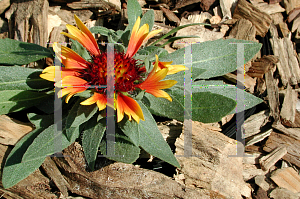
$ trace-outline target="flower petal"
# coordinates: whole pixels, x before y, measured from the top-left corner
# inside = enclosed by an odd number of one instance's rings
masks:
[[[65,100],[66,103],[68,103],[69,99],[74,95],[78,93],[82,92],[86,90],[87,89],[83,87],[79,87],[77,88],[73,88],[71,91],[71,93],[69,93]]]
[[[122,120],[124,117],[124,104],[125,104],[123,100],[121,99],[120,94],[119,94],[116,101],[117,115],[117,122],[123,121]]]
[[[61,80],[63,78],[67,76],[75,76],[77,73],[77,71],[73,70],[60,70],[60,66],[50,66],[46,68],[45,68],[40,76],[40,77],[49,81],[57,82]],[[59,78],[59,71],[61,72]]]
[[[78,93],[82,92],[86,90],[86,88],[82,87],[69,87],[61,89],[58,93],[58,97],[60,98],[66,95],[66,94],[73,93],[73,95],[77,93]],[[66,98],[66,102],[68,103],[68,101],[71,96],[68,98]]]
[[[96,47],[93,43],[85,33],[81,31],[77,28],[71,25],[67,24],[66,26],[70,34],[64,32],[60,33],[62,34],[69,37],[74,40],[76,40],[81,44],[92,54],[96,56],[97,56],[101,53],[100,52],[97,45]]]
[[[80,19],[75,15],[74,16],[75,20],[78,27],[78,28],[88,36],[90,40],[96,48],[95,50],[98,51],[99,55],[100,53],[100,52],[98,48],[98,45],[94,37],[87,27],[86,27]]]
[[[131,116],[138,124],[140,119],[144,121],[145,120],[143,114],[142,110],[138,103],[133,99],[120,93],[118,93],[117,102],[117,110],[118,122],[119,122],[123,119],[124,113],[129,116],[129,120],[131,120]]]
[[[106,108],[106,101],[107,103],[106,96],[104,94],[100,94],[96,92],[95,92],[93,96],[80,103],[82,105],[90,105],[96,103],[97,103],[97,105],[99,109],[99,111],[100,111]]]
[[[155,36],[157,34],[163,30],[161,29],[157,30],[154,30],[149,33],[145,39],[145,41],[146,41],[151,38]]]
[[[178,82],[174,80],[170,80],[160,81],[165,78],[168,72],[168,68],[158,69],[158,57],[156,54],[156,61],[152,70],[149,74],[145,81],[135,86],[143,90],[145,90],[145,92],[149,93],[155,96],[156,97],[160,97],[168,99],[170,101],[172,101],[171,97],[164,91],[160,89],[165,89],[169,88],[173,86]]]
[[[181,71],[188,70],[190,70],[188,68],[183,65],[171,65],[167,68],[169,69],[167,75],[169,75],[177,73]]]
[[[61,45],[56,42],[54,42],[52,46],[55,53],[55,55],[60,61],[61,63],[62,59],[61,50]]]
[[[82,64],[73,59],[65,58],[67,59],[63,59],[62,62],[62,63],[65,67],[65,69],[82,69],[80,70],[88,68],[88,64]]]
[[[139,49],[143,43],[160,32],[162,30],[158,30],[152,31],[149,33],[149,26],[148,24],[144,24],[143,26],[139,28],[140,24],[140,17],[138,17],[134,26],[133,27],[126,54],[126,56],[131,57],[133,57]]]
[[[85,83],[86,85],[87,81],[82,79],[78,77],[72,76],[67,76],[63,78],[60,82],[56,83],[56,87],[84,87],[85,89]]]
[[[40,74],[40,77],[49,81],[53,81],[54,83],[55,79],[55,68],[57,67],[53,66],[48,66],[50,67],[46,67],[42,72],[42,74]]]
[[[188,68],[183,65],[171,65],[173,61],[167,62],[163,62],[159,61],[158,64],[158,66],[157,71],[165,68],[168,68],[168,72],[167,75],[174,74],[181,71],[188,70],[189,70]]]
[[[61,53],[64,59],[69,58],[77,61],[78,62],[82,64],[87,64],[88,62],[78,54],[74,51],[71,49],[64,46],[61,46]]]
[[[158,90],[154,89],[152,90],[147,90],[146,92],[150,93],[151,94],[156,97],[164,98],[172,102],[172,99],[169,95],[169,94],[162,90]]]
[[[168,68],[168,64],[169,65],[173,63],[173,61],[168,62],[164,62],[158,61],[158,66],[157,70],[160,70],[164,68]]]
[[[130,36],[129,44],[133,43],[134,42],[130,42],[130,41],[134,40],[135,37],[136,39],[136,35],[138,31],[140,24],[140,22],[141,20],[139,16],[138,17],[134,25],[131,33],[131,38]]]
[[[141,86],[140,87],[141,89],[146,90],[146,92],[149,90],[153,90],[153,89],[157,90],[162,89],[166,89],[171,87],[175,85],[178,82],[175,80],[164,80],[166,81],[154,82],[148,82],[144,84]]]

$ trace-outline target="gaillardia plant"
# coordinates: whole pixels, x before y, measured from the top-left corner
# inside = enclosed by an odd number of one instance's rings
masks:
[[[157,54],[155,63],[152,70],[144,80],[143,78],[146,72],[145,66],[137,64],[137,61],[133,57],[139,49],[143,43],[161,31],[159,30],[153,31],[149,33],[149,25],[145,24],[140,28],[140,17],[138,17],[132,30],[131,35],[126,53],[114,51],[115,94],[116,96],[115,108],[117,111],[117,121],[120,122],[124,116],[124,112],[130,119],[133,118],[138,124],[140,119],[144,120],[142,109],[136,101],[130,97],[130,94],[134,94],[137,89],[141,89],[157,97],[165,98],[172,101],[171,97],[161,89],[166,89],[171,87],[177,82],[174,80],[169,80],[161,81],[167,74],[171,66],[173,71],[178,72],[185,69],[184,66],[175,66],[169,65],[159,62]],[[61,59],[64,66],[61,70],[61,80],[56,82],[56,86],[62,88],[59,93],[60,97],[66,96],[66,104],[72,96],[76,94],[84,91],[92,87],[93,96],[80,103],[82,105],[90,105],[96,103],[100,111],[106,108],[107,101],[106,88],[100,87],[107,85],[107,52],[100,52],[96,41],[92,34],[80,20],[76,15],[75,17],[76,22],[79,29],[71,25],[67,25],[68,30],[71,34],[63,33],[67,36],[77,41],[88,50],[92,59],[91,63],[87,61],[75,52],[67,47],[61,46]],[[40,76],[42,78],[51,81],[55,81],[55,66],[51,66],[46,68]],[[164,65],[164,68],[159,68],[158,65]],[[57,49],[56,42],[53,50]]]
[[[177,40],[171,35],[177,31],[189,25],[179,26],[165,35],[161,35],[161,30],[152,30],[154,23],[154,11],[150,10],[143,15],[139,3],[135,0],[128,0],[128,27],[124,30],[113,30],[98,26],[89,29],[75,16],[77,26],[67,25],[68,33],[61,33],[71,39],[71,49],[54,42],[52,50],[33,44],[7,39],[0,39],[0,61],[4,66],[0,66],[0,114],[22,111],[36,128],[17,142],[7,158],[2,175],[2,183],[5,188],[11,187],[35,171],[44,161],[47,156],[60,152],[74,142],[79,141],[82,145],[88,166],[93,171],[98,154],[109,159],[126,163],[134,163],[139,157],[141,149],[154,156],[176,167],[180,167],[171,149],[160,133],[153,115],[161,116],[182,121],[187,115],[194,120],[209,123],[218,121],[228,114],[250,108],[262,101],[244,91],[245,107],[236,109],[236,89],[227,86],[221,81],[210,81],[209,78],[221,76],[236,69],[236,46],[228,44],[241,43],[248,43],[253,45],[244,45],[245,61],[249,61],[259,50],[261,45],[254,42],[231,39],[227,40],[219,40],[190,45],[193,53],[191,63],[185,63],[185,49],[180,49],[170,54],[161,46],[153,45],[164,38],[171,37],[166,43]],[[48,57],[54,57],[61,62],[42,69],[34,69],[20,66]],[[192,108],[189,112],[184,109],[186,101],[184,94],[189,91],[184,88],[187,83],[191,84],[193,97],[189,102]],[[92,34],[100,34],[107,38],[107,45],[115,49],[106,50],[99,44]],[[153,44],[147,45],[149,39],[158,39]],[[109,125],[112,118],[114,122],[112,129]],[[190,78],[185,78],[186,74],[192,74]],[[108,114],[112,109],[114,116]],[[110,133],[109,129],[115,130]]]

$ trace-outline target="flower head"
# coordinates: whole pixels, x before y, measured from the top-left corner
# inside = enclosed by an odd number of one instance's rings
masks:
[[[76,94],[89,89],[93,95],[89,98],[81,102],[81,105],[90,105],[96,103],[99,109],[102,110],[106,108],[106,105],[113,106],[107,102],[107,80],[108,76],[107,65],[107,52],[101,52],[93,35],[83,23],[79,19],[75,14],[75,18],[78,28],[67,24],[67,28],[70,34],[66,33],[61,33],[81,43],[90,53],[92,61],[87,61],[74,51],[61,45],[61,61],[64,67],[51,66],[46,68],[40,76],[45,79],[56,83],[56,86],[62,88],[58,94],[60,98],[67,95],[66,102],[68,103],[69,99]],[[158,69],[160,64],[156,55],[156,61],[152,70],[145,79],[146,71],[144,66],[140,64],[133,57],[144,42],[157,34],[161,30],[157,30],[149,32],[149,24],[144,24],[141,28],[139,16],[132,31],[127,51],[126,53],[114,51],[114,62],[115,88],[114,93],[116,98],[114,107],[117,111],[117,121],[119,122],[124,118],[124,114],[128,115],[129,120],[133,119],[137,122],[144,119],[142,110],[138,103],[131,97],[139,88],[157,97],[162,97],[172,101],[171,97],[161,89],[171,88],[177,82],[173,80],[160,81],[167,75],[169,70],[167,67]],[[54,43],[53,47],[56,52],[60,49],[57,43]],[[60,77],[57,77],[57,70],[59,73]]]

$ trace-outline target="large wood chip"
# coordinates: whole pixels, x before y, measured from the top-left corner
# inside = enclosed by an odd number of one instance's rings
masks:
[[[257,190],[255,195],[253,195],[253,199],[269,199],[267,192],[260,187],[259,188],[258,190]]]
[[[62,32],[66,32],[67,30],[65,25],[61,25],[58,27],[53,27],[52,31],[50,32],[49,39],[49,43],[52,44],[55,42],[61,43],[62,45],[66,44],[67,40],[67,37],[66,37],[60,33]]]
[[[285,11],[286,10],[282,7],[281,7],[279,3],[275,3],[271,4],[268,3],[263,1],[264,0],[259,1],[255,0],[250,0],[253,5],[263,12],[266,12],[268,14],[280,13]]]
[[[298,8],[296,8],[289,13],[288,17],[288,21],[289,23],[293,21],[298,15],[299,13],[300,15],[300,7]]]
[[[0,1],[0,14],[2,14],[10,5],[10,0],[4,0]]]
[[[53,199],[58,197],[55,194],[51,192],[50,181],[50,180],[43,175],[40,171],[41,170],[37,170],[31,174],[25,179],[21,181],[12,187],[7,189],[9,191],[22,197],[23,198],[46,199]]]
[[[283,0],[283,4],[286,10],[286,13],[289,14],[293,9],[298,8],[300,7],[300,1],[298,0]]]
[[[223,20],[231,19],[232,18],[232,14],[238,2],[238,0],[220,0],[220,7],[222,11],[223,16]]]
[[[178,27],[180,23],[180,20],[173,12],[168,9],[163,7],[163,6],[158,7],[160,8],[168,19],[169,20],[176,23],[177,25]]]
[[[51,8],[50,6],[49,10],[49,14],[50,13],[53,15],[57,15],[60,19],[61,20],[68,24],[75,25],[76,23],[74,16],[75,15],[77,15],[80,20],[84,23],[86,22],[92,17],[93,13],[92,11],[88,10],[74,10],[70,11],[62,9],[58,9],[57,7],[55,8]]]
[[[252,145],[259,142],[263,140],[269,136],[273,130],[271,129],[268,130],[260,133],[259,133],[253,136],[246,140],[246,146]]]
[[[121,3],[119,2],[118,4],[116,3],[111,2],[102,0],[81,0],[76,2],[68,3],[67,6],[73,9],[95,9],[95,8],[106,11],[109,10],[115,10],[113,9],[120,11],[121,9]]]
[[[277,130],[285,134],[285,135],[289,135],[288,136],[293,138],[297,140],[300,140],[300,128],[287,128],[280,123],[276,123],[278,124],[273,124],[272,127]]]
[[[214,4],[216,0],[201,0],[200,3],[200,7],[203,11],[207,11],[211,9],[209,8]]]
[[[287,167],[285,168],[276,170],[276,171],[272,173],[271,178],[279,187],[285,188],[295,193],[300,192],[300,177],[298,173],[291,167]]]
[[[265,125],[269,120],[269,114],[270,114],[268,110],[265,110],[253,115],[246,119],[246,120],[244,123],[245,134],[245,138],[247,138],[259,133],[261,131],[261,127]]]
[[[299,167],[300,167],[300,141],[286,135],[281,134],[274,132],[272,132],[264,146],[263,149],[264,150],[268,152],[270,152],[279,147],[286,147],[287,151],[287,154],[281,158],[293,164],[294,164]]]
[[[177,37],[191,35],[199,36],[199,38],[187,38],[178,40],[174,42],[172,47],[175,48],[182,48],[184,47],[186,43],[200,42],[211,41],[223,38],[224,37],[224,33],[220,32],[215,32],[205,28],[205,27],[199,25],[195,26],[190,26],[182,29],[177,32],[176,35]],[[190,24],[192,23],[188,20],[184,18],[182,18],[181,21],[180,26],[188,24]]]
[[[229,35],[229,38],[233,38],[240,39],[244,40],[257,41],[255,38],[256,33],[256,29],[250,21],[246,19],[242,18],[238,20],[238,21],[234,27],[231,31]]]
[[[244,18],[252,22],[252,23],[256,28],[256,35],[258,35],[264,38],[269,29],[270,25],[272,21],[270,15],[266,13],[261,11],[253,5],[245,0],[239,0],[234,12],[233,17],[234,18],[239,19]]]
[[[284,39],[284,45],[287,52],[288,65],[292,75],[292,82],[294,78],[296,83],[294,84],[296,84],[300,83],[300,70],[298,61],[296,55],[297,54],[294,48],[294,45],[291,40],[291,33],[288,33],[290,34],[286,37],[282,39]]]
[[[65,149],[63,153],[64,157],[59,158],[55,157],[53,158],[69,185],[68,189],[72,192],[85,197],[94,198],[99,198],[103,199],[108,198],[121,198],[125,199],[138,198],[152,198],[165,199],[174,198],[195,199],[200,198],[207,199],[212,198],[209,196],[217,196],[214,198],[225,198],[221,195],[213,191],[203,189],[202,191],[186,187],[180,184],[168,177],[160,173],[140,168],[130,164],[120,163],[114,163],[102,157],[96,164],[97,170],[93,172],[87,172],[86,170],[87,166],[84,157],[82,148],[77,142]]]
[[[236,141],[219,132],[210,130],[202,124],[198,122],[192,122],[192,141],[191,146],[185,146],[184,141],[184,134],[181,134],[180,138],[178,138],[175,144],[176,146],[176,155],[178,155],[178,160],[182,169],[178,169],[179,173],[184,175],[184,183],[188,186],[197,186],[195,187],[210,189],[230,198],[242,198],[242,195],[250,198],[251,191],[244,181],[242,171],[242,157],[228,157],[236,155]],[[192,145],[192,157],[184,157],[186,148],[191,147]]]
[[[65,180],[60,172],[57,167],[54,161],[49,157],[47,157],[42,165],[42,167],[50,179],[52,179],[57,187],[61,192],[64,197],[67,197],[68,195],[68,190],[67,185],[68,187],[66,180]]]
[[[299,199],[300,195],[300,193],[295,193],[287,189],[284,188],[280,188],[278,187],[271,191],[271,192],[269,196],[274,199]]]
[[[17,0],[12,3],[9,9],[5,14],[5,16],[8,20],[10,25],[10,37],[17,40],[26,42],[33,43],[46,47],[48,39],[47,35],[48,31],[47,23],[48,13],[49,4],[47,0],[35,0],[29,1]]]
[[[295,37],[298,39],[299,39],[300,25],[300,15],[297,15],[299,16],[295,18],[293,22],[292,30],[291,31],[292,33],[296,32],[297,33]]]
[[[6,145],[15,145],[18,140],[28,133],[33,130],[33,128],[31,124],[21,122],[11,118],[5,115],[0,115],[0,143]]]
[[[268,172],[264,171],[263,170],[258,168],[258,166],[250,164],[243,164],[243,177],[244,181],[247,181],[255,177],[255,176],[264,175]]]
[[[265,171],[269,170],[272,166],[280,160],[283,156],[287,154],[287,150],[286,147],[278,147],[269,154],[260,158],[259,162],[262,169]]]
[[[179,0],[179,2],[178,0],[174,9],[184,8],[182,7],[184,7],[192,4],[201,2],[203,0]],[[213,0],[211,1],[216,1],[214,0]]]
[[[254,77],[263,78],[263,76],[266,72],[275,67],[275,64],[279,62],[279,58],[273,55],[264,55],[263,57],[258,59],[254,62],[252,62],[252,64],[247,73],[249,76]]]
[[[294,90],[292,88],[289,84],[286,90],[284,100],[282,106],[280,115],[282,119],[284,124],[288,124],[290,127],[293,122],[294,124],[296,113],[296,107],[298,96],[297,92]]]
[[[255,183],[265,191],[267,191],[269,189],[269,185],[265,180],[265,176],[263,175],[258,175],[260,176],[256,176],[255,179]]]
[[[267,90],[268,98],[268,102],[270,109],[270,116],[272,116],[274,118],[275,122],[279,121],[280,118],[279,113],[280,115],[279,108],[279,99],[278,82],[274,79],[273,74],[273,72],[272,71],[268,71],[265,75],[266,86]]]
[[[274,55],[279,57],[279,63],[278,61],[277,66],[283,85],[286,86],[289,82],[291,85],[295,85],[299,83],[300,83],[300,73],[299,64],[297,59],[295,50],[294,50],[292,41],[291,40],[291,34],[289,33],[288,37],[283,38],[279,38],[277,30],[277,29],[273,23],[270,27],[270,31],[271,35],[270,41]]]
[[[285,22],[281,22],[278,24],[278,28],[280,32],[280,34],[284,37],[288,37],[290,32],[290,31],[287,24]]]

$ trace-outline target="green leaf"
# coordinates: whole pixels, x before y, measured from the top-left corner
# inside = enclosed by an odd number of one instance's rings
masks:
[[[253,107],[263,102],[263,100],[243,90],[239,89],[241,92],[238,96],[237,94],[237,90],[236,86],[232,85],[220,84],[212,85],[210,81],[197,81],[193,83],[193,87],[192,92],[197,91],[205,92],[209,92],[225,96],[226,97],[239,102],[244,101],[243,105],[238,107],[234,109],[230,112],[227,114],[232,114],[234,113],[243,111]],[[194,98],[194,93],[193,96]]]
[[[164,35],[159,39],[150,45],[153,46],[162,40],[175,33],[181,29],[186,27],[198,25],[202,25],[211,26],[210,24],[200,23],[195,23],[191,24],[188,24],[180,26],[177,27],[173,29],[166,34]]]
[[[55,153],[60,152],[67,147],[72,144],[75,140],[76,139],[69,141],[64,133],[62,132],[57,131],[54,124],[53,124],[41,132],[34,140],[30,145],[24,155],[22,159],[22,162],[28,162],[33,161],[44,158]]]
[[[34,69],[17,66],[0,66],[0,90],[41,90],[54,87],[54,83],[41,78],[39,76],[42,72],[42,70],[38,69]]]
[[[138,125],[139,135],[139,144],[145,151],[154,156],[168,163],[177,167],[181,167],[180,166],[177,160],[173,154],[168,144],[167,144],[158,128],[156,123],[152,115],[148,110],[147,108],[142,102],[138,101],[139,104],[143,112],[145,121],[140,121]]]
[[[86,160],[91,170],[94,170],[94,167],[97,156],[99,146],[103,136],[106,129],[106,118],[102,118],[98,123],[97,121],[97,117],[93,116],[87,123],[83,132],[82,141],[82,145],[84,152]]]
[[[44,129],[48,127],[52,124],[54,123],[54,116],[53,114],[49,115],[38,115],[34,113],[29,113],[28,116],[29,119],[32,124],[34,124],[36,129],[40,128],[44,128]]]
[[[149,33],[152,29],[154,24],[155,13],[154,15],[154,10],[150,9],[152,10],[147,11],[143,16],[141,20],[140,26],[142,26],[144,24],[148,24],[149,26]]]
[[[120,40],[123,44],[124,46],[128,46],[129,41],[130,37],[130,33],[129,26],[127,26],[127,27],[119,37],[122,38]]]
[[[148,46],[138,51],[138,53],[133,57],[137,60],[142,60],[142,64],[145,65],[147,73],[148,71],[148,74],[153,67],[152,66],[153,64],[151,63],[155,62],[155,55],[158,55],[158,57],[168,55],[168,51],[162,48],[155,46]]]
[[[0,91],[0,114],[5,114],[18,111],[31,107],[40,103],[42,103],[43,100],[49,96],[50,95],[48,95],[44,93],[40,93],[32,91],[14,90],[3,90],[5,91]]]
[[[98,109],[96,104],[86,106],[84,105],[80,105],[81,99],[79,99],[74,105],[70,111],[66,121],[66,126],[65,126],[67,138],[70,140],[74,140],[79,137],[80,131],[79,133],[80,127],[80,125],[84,123],[90,119],[97,111]]]
[[[192,44],[192,68],[193,74],[192,76],[193,80],[200,79],[207,79],[213,77],[221,76],[225,74],[237,70],[236,62],[237,64],[237,47],[236,43],[249,43],[249,45],[244,45],[244,56],[245,62],[248,62],[260,49],[262,45],[256,42],[250,41],[231,39],[224,40],[220,39],[221,40],[209,41],[198,44]],[[160,61],[173,61],[173,64],[179,64],[184,65],[185,47],[172,53],[167,56],[161,58]],[[199,75],[194,74],[195,69],[203,69],[207,71]]]
[[[11,65],[23,65],[28,64],[32,62],[37,61],[43,58],[48,57],[52,57],[52,54],[49,49],[43,47],[36,44],[23,42],[6,38],[7,39],[0,39],[0,64]]]
[[[100,34],[104,36],[108,36],[110,32],[111,33],[114,33],[115,31],[111,29],[105,28],[107,27],[99,26],[93,26],[95,27],[91,27],[90,30],[92,33],[96,34]]]
[[[209,123],[216,122],[220,121],[223,117],[227,115],[236,107],[236,103],[235,100],[225,97],[222,95],[217,94],[208,92],[198,92],[193,90],[192,97],[192,120],[195,121],[200,121],[204,123]]]
[[[40,103],[34,106],[37,108],[47,114],[53,114],[55,110],[55,100],[54,95],[48,95],[48,97],[46,98]]]
[[[11,187],[27,177],[37,169],[38,169],[43,162],[45,158],[43,157],[34,160],[23,162],[22,158],[25,152],[32,143],[35,138],[46,128],[53,123],[53,115],[49,116],[41,116],[34,114],[29,114],[30,121],[35,125],[36,129],[26,135],[19,141],[17,143],[12,150],[8,156],[6,160],[2,175],[2,183],[4,188],[6,189]]]
[[[86,60],[89,61],[91,61],[91,57],[86,48],[85,48],[76,40],[72,40],[71,38],[72,44],[71,49],[78,53],[78,54]]]
[[[192,120],[207,123],[217,122],[227,115],[235,108],[236,104],[234,100],[220,95],[208,92],[200,92],[193,89],[192,92],[192,102],[191,100],[192,108]],[[161,116],[176,119],[180,121],[184,121],[185,114],[190,114],[188,111],[184,112],[185,108],[184,103],[184,97],[183,90],[175,89],[166,91],[172,97],[172,102],[169,102],[167,99],[157,98],[149,94],[144,96],[146,97],[143,101],[149,108],[152,113]]]
[[[135,100],[140,100],[138,101],[142,100],[143,96],[144,98],[145,90],[143,90],[139,92],[138,95],[135,96]]]
[[[114,43],[114,49],[118,51],[119,52],[124,52],[125,50],[125,46],[123,44],[119,43],[119,39],[121,39],[117,36],[112,34],[109,34],[108,38],[108,42],[110,43]]]
[[[131,31],[135,23],[137,18],[138,18],[138,16],[142,17],[142,10],[140,5],[137,0],[128,0],[127,5],[128,24],[129,31],[130,29]]]
[[[144,59],[147,58],[151,61],[155,61],[155,55],[158,55],[159,57],[163,57],[168,55],[169,54],[168,51],[163,48],[162,48],[155,46],[148,46],[138,51],[138,55],[134,56],[138,58],[138,56],[144,56],[143,60]]]
[[[114,30],[110,29],[100,26],[97,26],[90,28],[91,33],[100,34],[108,37],[108,42],[111,43],[115,43],[115,49],[119,52],[124,52],[125,50],[125,46],[120,43],[119,42],[119,41],[121,38],[124,31],[120,30],[116,32]]]
[[[226,116],[229,112],[233,110],[235,106],[235,101],[226,97],[207,92],[207,90],[204,94],[205,90],[196,90],[192,89],[192,119],[195,120],[207,123],[220,121],[222,117]],[[169,75],[164,79],[172,79],[177,81],[177,84],[165,91],[172,97],[172,102],[162,98],[157,98],[149,94],[145,94],[143,101],[147,106],[152,113],[157,115],[176,119],[182,121],[184,120],[184,114],[189,114],[184,112],[185,108],[184,101],[184,89],[185,91],[184,82],[184,72],[182,71],[173,75]],[[193,70],[193,75],[199,75],[205,71],[202,69]]]
[[[37,169],[38,169],[45,159],[45,157],[41,158],[38,158],[34,160],[23,162],[22,159],[24,153],[38,134],[40,134],[43,129],[37,129],[33,131],[26,135],[18,142],[10,153],[7,159],[3,170],[2,179],[2,183],[4,188],[6,189],[11,187],[27,177]]]
[[[139,146],[139,137],[140,137],[139,133],[138,126],[137,122],[133,120],[131,121],[130,121],[127,119],[123,119],[122,121],[118,123],[119,128],[120,128],[127,137],[137,146]]]
[[[100,145],[100,149],[101,153],[105,155],[105,157],[112,160],[126,163],[130,164],[134,162],[138,159],[140,151],[139,147],[135,146],[129,138],[123,134],[121,130],[119,129],[117,125],[116,124],[115,133],[115,134],[110,136],[114,136],[115,140],[115,143],[112,142],[112,140],[107,140],[105,136],[102,140]],[[114,155],[112,156],[106,156],[108,152],[107,146],[112,146],[110,145],[114,145]]]
[[[145,93],[144,97],[142,100],[143,103],[148,107],[151,112],[152,113],[159,116],[171,118],[183,121],[184,115],[184,104],[182,103],[182,99],[178,99],[175,97],[170,93],[172,91],[170,91],[168,92],[172,99],[172,102],[171,102],[166,99],[162,98],[158,98],[148,93]]]

